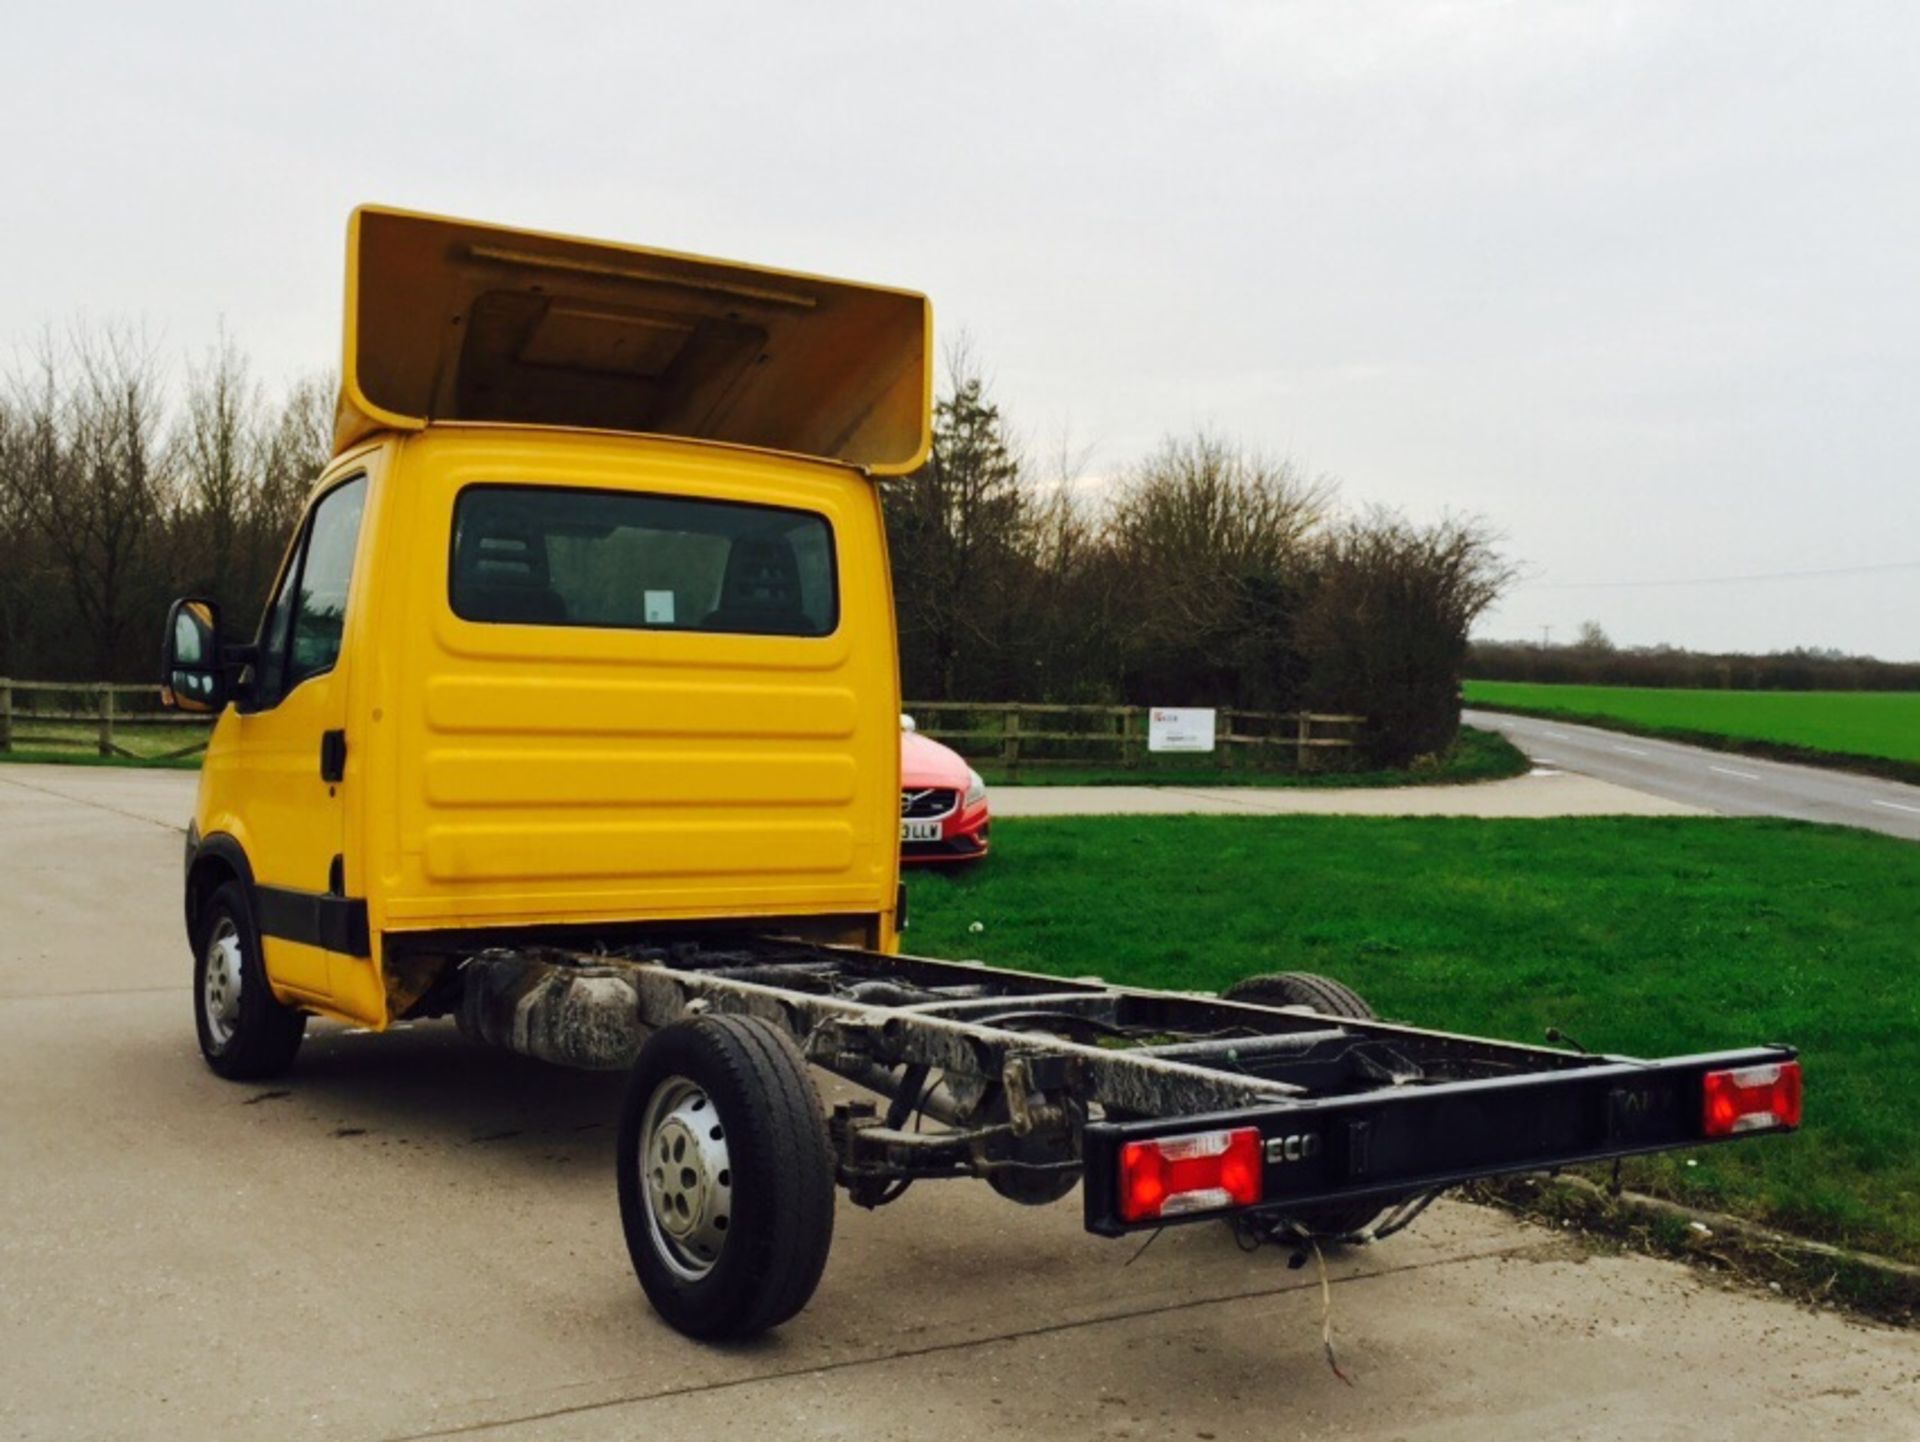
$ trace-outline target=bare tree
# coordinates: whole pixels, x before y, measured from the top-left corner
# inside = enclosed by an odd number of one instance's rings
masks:
[[[189,368],[182,429],[176,440],[174,484],[178,491],[176,523],[177,559],[190,558],[197,572],[189,589],[208,590],[224,603],[234,600],[225,590],[242,576],[248,518],[259,486],[260,395],[243,356],[223,332],[202,364]]]
[[[66,585],[95,676],[114,675],[137,623],[148,621],[158,525],[163,413],[160,371],[148,344],[126,330],[76,330],[63,348],[46,336],[33,354],[25,380],[16,382],[16,403],[27,425],[19,480],[38,544]]]
[[[1378,506],[1336,525],[1320,547],[1301,634],[1312,677],[1312,693],[1319,704],[1369,716],[1366,743],[1372,762],[1395,767],[1444,752],[1458,735],[1460,686],[1471,626],[1513,581],[1517,570],[1499,553],[1497,535],[1478,518],[1449,517],[1429,526],[1417,525],[1396,512]]]
[[[28,618],[45,610],[35,605],[36,594],[46,583],[28,507],[24,475],[30,459],[31,430],[28,421],[11,397],[0,396],[0,675],[21,675],[28,655]]]
[[[1292,637],[1306,569],[1306,543],[1330,513],[1334,490],[1330,481],[1307,477],[1291,461],[1269,459],[1205,432],[1166,440],[1158,451],[1125,475],[1107,526],[1107,541],[1128,578],[1126,628],[1134,699],[1151,702],[1167,694],[1232,704],[1280,706],[1292,704],[1301,669]]]
[[[299,515],[314,481],[331,458],[337,381],[329,372],[305,375],[291,385],[277,407],[262,419],[256,442],[260,467],[259,486],[253,498],[252,518],[259,533],[266,539],[275,559]]]
[[[1598,621],[1588,620],[1581,623],[1573,644],[1575,649],[1596,655],[1610,655],[1616,648],[1607,633]]]

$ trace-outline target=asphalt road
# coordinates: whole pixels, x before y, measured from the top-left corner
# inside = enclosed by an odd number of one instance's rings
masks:
[[[1767,815],[1854,826],[1910,840],[1920,840],[1920,787],[1834,770],[1781,763],[1552,720],[1471,710],[1462,713],[1466,724],[1503,733],[1540,765],[1574,772],[1725,815],[1744,816]]]
[[[1223,1227],[1175,1227],[1145,1252],[1084,1233],[1075,1197],[1047,1208],[1017,1209],[975,1184],[921,1185],[876,1214],[840,1206],[834,1252],[814,1305],[768,1340],[721,1348],[693,1345],[653,1319],[630,1273],[618,1229],[610,1149],[622,1078],[565,1071],[472,1047],[442,1023],[375,1035],[317,1024],[291,1075],[270,1085],[229,1085],[205,1071],[194,1044],[178,905],[183,779],[163,773],[0,765],[0,1438],[628,1439],[633,1437],[1359,1439],[1472,1442],[1494,1439],[1911,1439],[1920,1409],[1920,1338],[1724,1286],[1675,1264],[1592,1251],[1575,1238],[1444,1201],[1390,1243],[1330,1260],[1332,1317],[1348,1387],[1324,1365],[1320,1282],[1271,1250],[1242,1256]]]
[[[1707,814],[1700,808],[1574,773],[1537,771],[1532,774],[1475,784],[1383,787],[1209,787],[1170,785],[1095,786],[1005,785],[993,789],[991,803],[995,817],[1169,814],[1447,816],[1505,819],[1603,815],[1673,816]]]

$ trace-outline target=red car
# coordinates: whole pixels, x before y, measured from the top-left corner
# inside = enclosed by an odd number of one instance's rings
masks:
[[[902,716],[901,854],[903,863],[954,862],[978,859],[988,852],[989,812],[985,782],[960,755],[943,745],[917,733],[911,717]]]

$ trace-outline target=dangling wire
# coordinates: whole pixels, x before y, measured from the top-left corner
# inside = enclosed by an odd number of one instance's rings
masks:
[[[1381,1223],[1370,1229],[1358,1239],[1371,1242],[1385,1239],[1408,1226],[1440,1195],[1439,1191],[1430,1191],[1409,1202],[1404,1203]]]
[[[1159,1237],[1165,1228],[1161,1227],[1155,1229],[1147,1238],[1145,1242],[1123,1263],[1123,1267],[1129,1267],[1143,1255]]]
[[[1332,1373],[1350,1387],[1354,1385],[1353,1381],[1341,1368],[1338,1362],[1334,1344],[1331,1315],[1332,1309],[1332,1296],[1328,1272],[1322,1251],[1317,1240],[1309,1235],[1307,1239],[1317,1264],[1323,1300],[1322,1334],[1324,1354]]]

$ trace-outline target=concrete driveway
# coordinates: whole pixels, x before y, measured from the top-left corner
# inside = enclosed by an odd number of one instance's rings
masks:
[[[1023,1211],[972,1185],[922,1186],[873,1215],[841,1203],[835,1252],[814,1305],[768,1341],[723,1349],[692,1345],[653,1320],[630,1274],[617,1228],[609,1150],[621,1079],[560,1071],[471,1048],[438,1023],[378,1037],[318,1026],[291,1077],[271,1086],[232,1086],[205,1072],[194,1047],[178,911],[180,792],[136,773],[0,767],[0,1438],[527,1438],[1263,1438],[1913,1438],[1920,1409],[1920,1338],[1729,1291],[1670,1263],[1592,1254],[1577,1241],[1465,1205],[1440,1204],[1401,1238],[1333,1262],[1333,1316],[1348,1387],[1321,1360],[1319,1284],[1271,1251],[1243,1257],[1219,1227],[1170,1230],[1144,1254],[1081,1232],[1076,1201]]]

